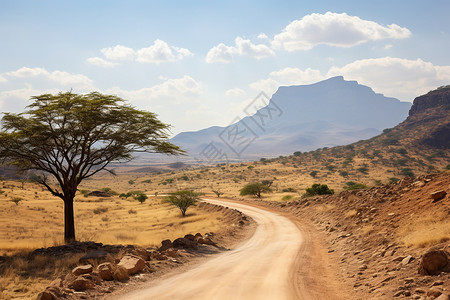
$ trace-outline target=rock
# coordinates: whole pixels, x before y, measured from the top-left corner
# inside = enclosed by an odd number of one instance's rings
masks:
[[[195,236],[196,238],[203,237],[201,233],[196,233]]]
[[[439,286],[444,284],[444,282],[442,281],[435,281],[434,283],[433,281],[432,287],[435,286]]]
[[[431,288],[427,293],[427,296],[436,298],[437,297],[441,296],[442,294],[441,290],[435,287]]]
[[[210,239],[206,237],[204,238],[199,238],[197,242],[199,243],[197,244],[202,244],[216,246],[216,244]]]
[[[97,270],[100,277],[104,280],[105,280],[109,281],[114,279],[113,274],[113,266],[111,263],[107,262],[99,265],[98,264]]]
[[[96,250],[91,252],[90,252],[85,255],[79,259],[79,262],[82,263],[87,263],[91,261],[96,261],[94,262],[98,263],[106,261],[109,254],[108,252],[101,250]]]
[[[184,238],[192,241],[195,241],[195,236],[191,234],[188,234],[184,236]]]
[[[392,260],[395,262],[401,262],[406,258],[408,257],[405,256],[399,256],[394,259]]]
[[[38,295],[36,299],[39,300],[57,300],[59,298],[58,295],[56,295],[51,291],[47,289],[39,294]]]
[[[434,192],[430,194],[431,198],[435,201],[432,202],[438,201],[444,198],[446,195],[447,194],[446,191],[442,190],[441,190]]]
[[[185,238],[177,238],[177,239],[173,241],[173,246],[174,248],[193,249],[197,249],[198,247],[196,242]]]
[[[116,266],[116,267],[113,273],[113,277],[115,280],[122,281],[126,281],[129,279],[129,275],[126,269],[122,266]]]
[[[446,268],[449,262],[448,256],[446,251],[440,250],[430,250],[422,256],[422,260],[419,267],[419,274],[424,275],[437,275]]]
[[[163,251],[168,249],[172,247],[173,247],[173,245],[171,241],[172,240],[166,239],[168,240],[164,240],[161,242],[162,246],[157,250],[159,251]]]
[[[176,258],[178,258],[179,257],[176,252],[175,250],[171,249],[166,249],[168,250],[164,251],[164,254],[169,257]]]
[[[148,261],[150,259],[150,255],[149,254],[145,249],[141,248],[136,248],[132,253],[142,258],[143,260]]]
[[[76,276],[80,276],[79,275],[91,273],[93,270],[93,266],[89,264],[88,265],[84,265],[80,266],[77,267],[72,270],[72,274]]]
[[[450,300],[450,296],[447,294],[441,294],[441,295],[434,299],[435,300]]]
[[[403,265],[407,265],[408,264],[415,259],[415,258],[410,255],[408,255],[408,256],[404,258],[401,262]]]
[[[158,253],[154,255],[154,257],[155,259],[160,261],[168,259],[167,258],[167,256],[161,253]]]
[[[130,275],[137,273],[143,269],[144,269],[146,265],[144,260],[138,257],[131,256],[129,255],[125,255],[120,261],[117,266],[121,266],[124,267],[127,271],[129,276]]]
[[[68,287],[76,291],[83,291],[94,287],[94,283],[90,281],[85,278],[81,277],[77,277],[77,278],[70,283],[69,283]]]

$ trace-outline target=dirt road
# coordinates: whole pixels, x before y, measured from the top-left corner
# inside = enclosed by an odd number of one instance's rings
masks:
[[[276,213],[238,203],[208,199],[208,202],[237,209],[254,219],[257,224],[257,228],[253,236],[242,245],[232,250],[225,252],[186,272],[166,279],[151,287],[139,290],[126,295],[122,295],[120,299],[237,299],[310,299],[306,292],[299,289],[294,283],[292,272],[298,258],[298,254],[302,246],[303,238],[299,229],[292,221]]]

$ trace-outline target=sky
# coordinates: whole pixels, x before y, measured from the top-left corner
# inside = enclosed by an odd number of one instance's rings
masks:
[[[30,96],[71,90],[76,93],[87,93],[93,91],[120,96],[137,108],[156,113],[161,121],[172,125],[172,133],[198,130],[215,125],[224,126],[243,115],[244,108],[262,91],[271,96],[279,86],[310,84],[338,75],[371,87],[376,93],[410,102],[416,97],[440,86],[450,84],[450,17],[450,1],[395,0],[337,1],[333,0],[313,1],[136,1],[45,1],[1,0],[0,8],[0,112],[22,112],[30,102]]]

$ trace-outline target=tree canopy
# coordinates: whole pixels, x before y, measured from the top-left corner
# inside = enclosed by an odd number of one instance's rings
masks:
[[[188,190],[183,190],[175,192],[172,193],[163,200],[164,202],[169,203],[179,208],[181,212],[183,217],[185,217],[187,209],[191,206],[195,206],[198,199],[201,194]]]
[[[154,113],[138,110],[127,104],[120,97],[93,92],[88,94],[75,94],[71,92],[48,94],[31,97],[32,102],[24,113],[5,113],[2,119],[2,130],[0,134],[0,156],[4,163],[13,164],[21,170],[36,170],[42,172],[37,181],[44,186],[54,195],[62,199],[65,204],[65,241],[75,240],[73,209],[73,202],[79,183],[103,170],[114,172],[106,167],[111,163],[131,161],[134,152],[163,153],[173,155],[184,153],[178,146],[171,144],[168,140],[170,126],[158,120]],[[56,185],[49,182],[48,175],[56,179]]]
[[[240,194],[241,196],[250,195],[256,196],[259,198],[261,198],[261,194],[265,192],[270,192],[272,191],[269,186],[266,185],[262,183],[256,182],[254,183],[250,183],[246,185],[240,190]]]

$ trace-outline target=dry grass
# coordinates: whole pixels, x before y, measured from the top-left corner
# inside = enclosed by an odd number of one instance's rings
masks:
[[[344,217],[347,218],[345,219],[351,218],[357,215],[357,211],[354,209],[352,210],[351,210],[345,213]]]
[[[450,240],[450,224],[449,213],[445,212],[431,215],[426,214],[420,217],[416,216],[413,217],[414,221],[402,227],[399,232],[399,239],[408,247],[412,247],[419,248],[426,247]]]

